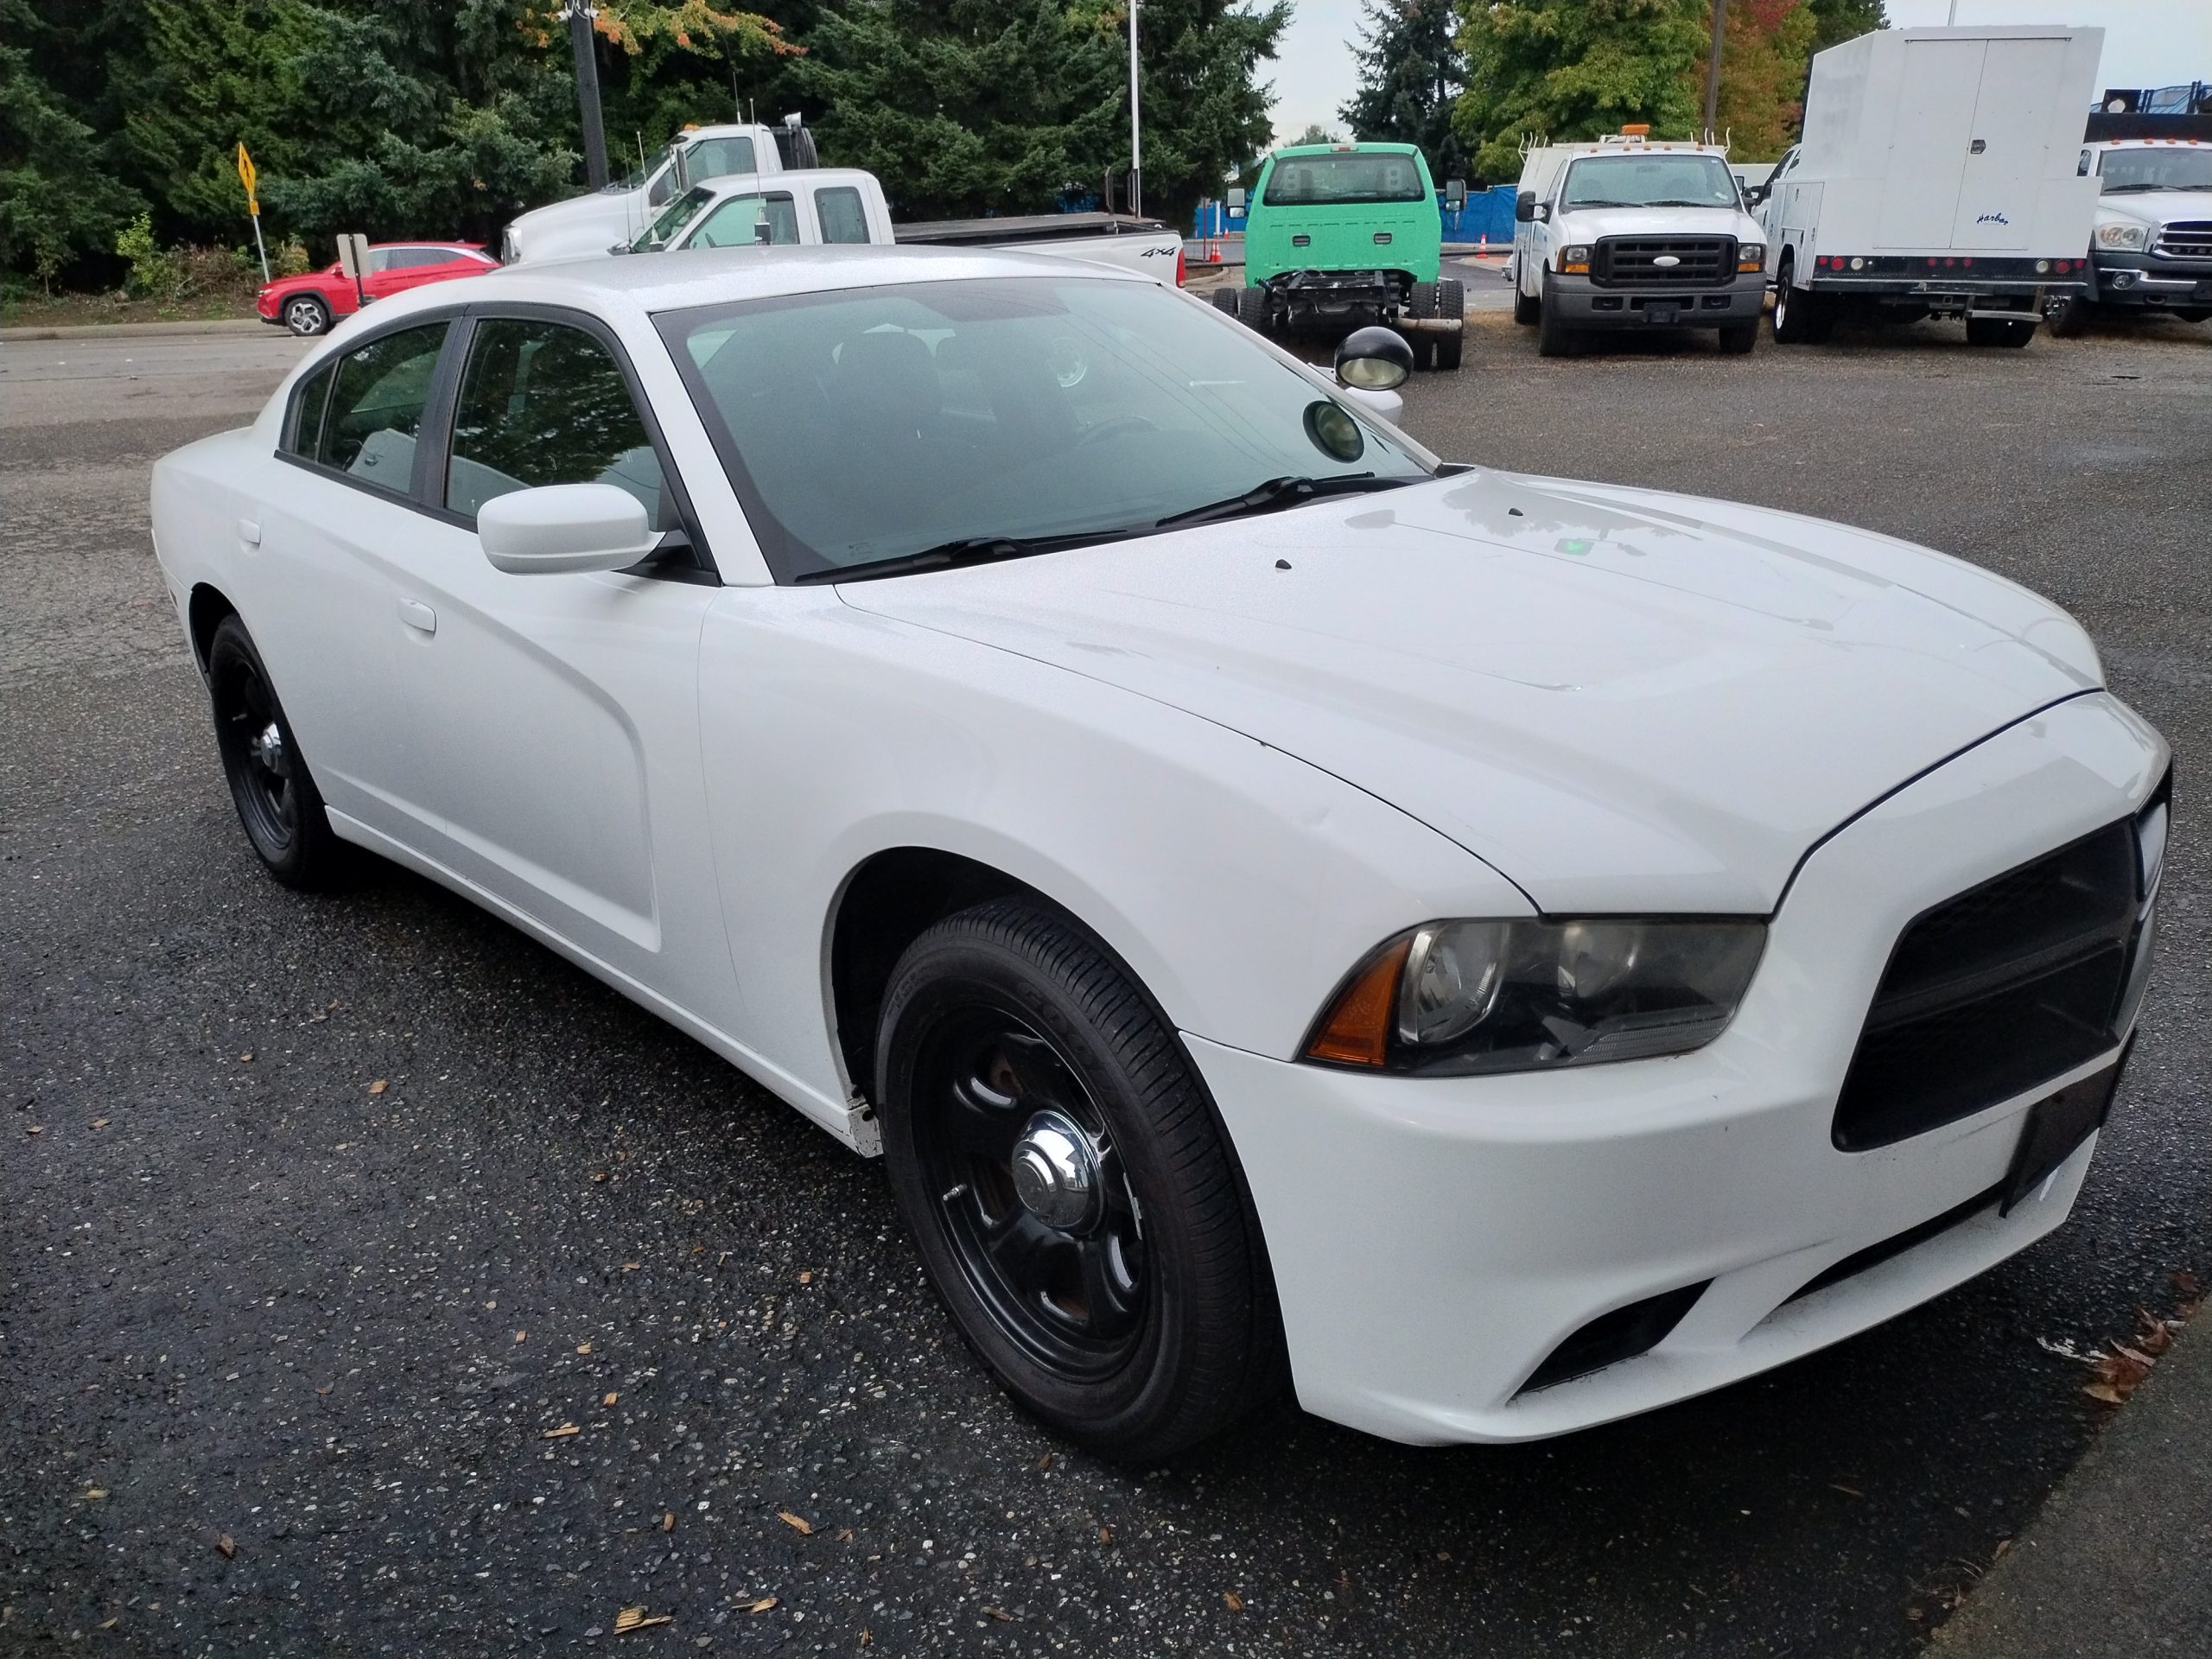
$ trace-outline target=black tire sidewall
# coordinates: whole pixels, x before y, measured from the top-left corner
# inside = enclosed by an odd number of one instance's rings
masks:
[[[226,779],[250,845],[270,875],[284,885],[309,890],[332,885],[342,873],[344,848],[328,827],[326,809],[275,685],[246,627],[235,613],[225,617],[212,633],[207,652],[207,679],[218,746]],[[242,791],[253,786],[241,771],[247,763],[238,750],[226,705],[232,678],[241,671],[256,676],[264,686],[291,766],[291,780],[296,798],[296,821],[287,847],[273,851],[255,831]]]

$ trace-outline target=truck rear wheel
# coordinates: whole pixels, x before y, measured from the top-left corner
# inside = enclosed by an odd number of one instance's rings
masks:
[[[1778,270],[1772,318],[1774,336],[1777,343],[1816,343],[1829,338],[1834,321],[1825,297],[1794,286],[1794,259],[1785,253]]]
[[[1437,313],[1440,317],[1465,323],[1465,285],[1458,279],[1441,279],[1437,285]],[[1460,368],[1464,334],[1454,332],[1436,335],[1433,352],[1433,366],[1440,371],[1452,372]]]
[[[1540,357],[1561,358],[1577,354],[1580,346],[1580,337],[1566,327],[1560,318],[1560,308],[1554,302],[1548,279],[1538,321],[1538,347]]]
[[[1269,311],[1267,290],[1262,287],[1249,286],[1236,291],[1235,314],[1241,323],[1257,333],[1264,334],[1268,331]]]
[[[1969,317],[1966,323],[1966,339],[1970,347],[2025,347],[2033,338],[2037,325],[2032,318],[2018,321],[1999,318]]]
[[[1406,316],[1411,320],[1431,320],[1437,316],[1437,284],[1416,281],[1410,288],[1406,306]],[[1410,328],[1403,332],[1412,349],[1414,364],[1416,371],[1427,371],[1433,366],[1435,335],[1425,331]]]
[[[2081,294],[2053,296],[2047,301],[2044,314],[2046,324],[2054,337],[2074,338],[2084,334],[2091,315],[2091,302]]]
[[[1238,315],[1240,289],[1224,287],[1212,290],[1211,300],[1215,308],[1233,318]]]

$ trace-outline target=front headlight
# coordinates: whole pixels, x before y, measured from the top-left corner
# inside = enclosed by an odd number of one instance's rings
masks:
[[[1762,954],[1767,929],[1760,919],[1600,919],[1570,921],[1461,920],[1431,923],[1386,941],[1346,981],[1318,1020],[1303,1052],[1308,1060],[1431,1075],[1507,1071],[1675,1054],[1701,1047],[1720,1033],[1734,1014]]]
[[[2098,225],[2094,233],[2096,245],[2108,249],[2140,251],[2147,247],[2149,239],[2148,227],[2138,223],[2113,222]]]
[[[1739,245],[1738,270],[1743,272],[1763,270],[1766,254],[1765,245],[1758,243],[1745,243]]]
[[[1586,273],[1589,270],[1592,250],[1589,245],[1571,245],[1563,248],[1561,254],[1561,273]]]

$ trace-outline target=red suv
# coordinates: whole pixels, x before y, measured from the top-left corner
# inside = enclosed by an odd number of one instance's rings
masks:
[[[498,270],[498,261],[475,242],[373,244],[360,283],[361,295],[370,302],[430,283]],[[355,286],[335,263],[324,270],[275,281],[258,290],[256,307],[263,320],[305,337],[327,332],[336,318],[351,315],[359,308]]]

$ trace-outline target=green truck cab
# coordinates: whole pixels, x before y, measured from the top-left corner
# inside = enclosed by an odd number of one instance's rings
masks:
[[[1229,218],[1243,220],[1245,287],[1216,290],[1215,305],[1260,332],[1300,323],[1352,327],[1381,321],[1407,335],[1419,368],[1458,369],[1461,354],[1465,290],[1458,280],[1441,277],[1441,226],[1433,180],[1419,148],[1400,143],[1290,146],[1266,157],[1248,202],[1242,189],[1228,193]],[[1465,184],[1456,179],[1446,188],[1446,206],[1455,210],[1465,202]]]

